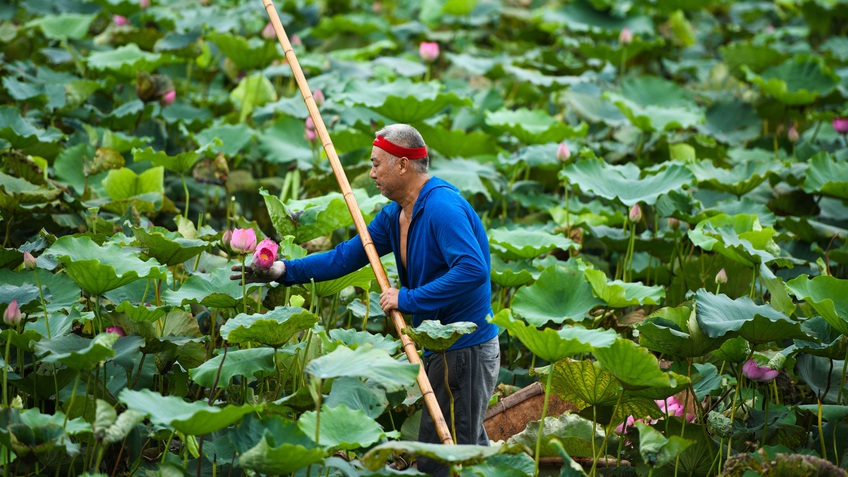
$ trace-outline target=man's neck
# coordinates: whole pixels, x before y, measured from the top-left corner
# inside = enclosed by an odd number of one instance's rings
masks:
[[[410,187],[408,192],[402,200],[397,201],[407,217],[411,218],[415,203],[423,187],[430,178],[428,174],[422,174],[420,178],[415,181]]]

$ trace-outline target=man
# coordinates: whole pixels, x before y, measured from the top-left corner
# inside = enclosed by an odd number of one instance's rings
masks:
[[[380,306],[388,313],[394,309],[411,314],[413,327],[425,320],[438,320],[444,324],[463,321],[475,322],[476,331],[460,338],[446,353],[450,386],[454,401],[457,444],[490,445],[482,422],[496,382],[500,358],[497,328],[486,320],[491,314],[490,256],[488,242],[483,225],[476,213],[453,185],[428,174],[429,158],[424,140],[416,129],[408,125],[397,124],[385,127],[376,133],[371,156],[372,166],[370,174],[381,194],[393,201],[380,211],[367,228],[380,256],[393,252],[398,262],[401,288],[389,288],[380,295]],[[356,236],[327,252],[308,256],[298,260],[285,260],[275,263],[270,271],[246,270],[248,281],[277,281],[287,285],[338,278],[369,264],[360,238]],[[444,360],[425,349],[425,369],[439,404],[450,424],[450,399],[445,384]],[[429,412],[423,412],[418,440],[433,443],[440,442]],[[433,475],[447,476],[450,469],[425,458],[419,458],[418,469]],[[240,273],[240,265],[232,268]]]

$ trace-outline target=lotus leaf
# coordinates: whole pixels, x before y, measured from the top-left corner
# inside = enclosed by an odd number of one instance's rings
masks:
[[[240,110],[239,117],[239,122],[244,122],[246,118],[252,114],[255,108],[277,100],[278,97],[273,85],[266,75],[258,73],[240,80],[239,84],[230,94],[230,98],[238,105]]]
[[[248,126],[244,124],[233,125],[227,124],[222,124],[207,128],[197,133],[194,137],[199,144],[206,144],[213,143],[216,139],[220,141],[220,144],[212,144],[211,151],[217,153],[222,153],[228,156],[233,156],[237,154],[242,150],[254,139],[256,132]]]
[[[810,278],[806,275],[801,275],[786,283],[787,289],[799,299],[804,300],[836,330],[843,335],[848,335],[848,280],[844,280],[830,276],[821,276]]]
[[[477,324],[470,322],[458,322],[447,324],[443,324],[436,320],[425,320],[420,324],[413,328],[408,327],[403,330],[405,334],[409,335],[418,346],[434,352],[441,353],[446,351],[459,339],[464,335],[471,333],[476,330]]]
[[[210,274],[196,273],[187,279],[177,291],[167,290],[162,295],[163,302],[171,305],[180,307],[189,304],[201,304],[208,307],[219,308],[235,308],[241,304],[242,288],[237,281],[230,280],[230,270],[228,266],[213,269]]]
[[[486,124],[500,131],[509,133],[525,144],[539,144],[562,141],[567,138],[584,137],[588,130],[588,125],[584,123],[577,127],[573,127],[561,122],[539,110],[529,110],[524,108],[514,111],[504,109],[494,112],[486,112]]]
[[[47,204],[58,198],[61,194],[61,189],[49,188],[35,185],[25,180],[0,173],[0,211],[6,213],[10,213],[32,212],[33,209]]]
[[[722,340],[708,337],[699,327],[694,307],[686,306],[674,307],[676,308],[666,307],[658,310],[647,317],[643,322],[636,326],[639,331],[639,344],[649,349],[666,355],[690,358],[701,356],[719,347]]]
[[[298,420],[298,426],[307,436],[317,435],[319,444],[330,448],[350,450],[369,447],[385,437],[399,437],[399,431],[385,432],[377,422],[367,416],[365,411],[349,409],[344,403],[336,407],[322,407],[320,411],[321,417],[319,422],[317,410],[303,413]],[[316,429],[320,423],[320,429]]]
[[[735,300],[723,294],[715,295],[701,288],[695,294],[695,301],[697,305],[697,320],[700,327],[709,338],[731,337],[737,334],[752,343],[759,344],[793,338],[803,339],[808,337],[802,330],[800,324],[792,320],[784,314],[777,311],[768,304],[756,305],[749,297],[743,297]]]
[[[687,448],[696,442],[678,436],[672,436],[668,439],[660,432],[641,422],[634,423],[639,431],[639,450],[644,462],[651,466],[661,467],[679,457]]]
[[[688,381],[686,377],[661,371],[657,359],[648,349],[640,347],[630,340],[618,338],[609,346],[604,348],[597,348],[593,352],[601,367],[611,373],[622,385],[626,389],[636,390],[648,388],[673,388]]]
[[[505,262],[497,255],[491,256],[491,276],[492,282],[505,288],[517,287],[530,284],[539,277],[540,272],[527,261]]]
[[[145,417],[143,414],[133,410],[128,410],[122,413],[120,417],[112,406],[107,402],[97,398],[96,405],[95,420],[93,424],[94,435],[100,441],[107,443],[114,443],[122,441]]]
[[[139,174],[128,168],[123,168],[116,170],[110,170],[107,176],[103,181],[103,186],[111,199],[116,200],[130,199],[148,193],[164,194],[164,168],[160,166],[149,169]]]
[[[660,131],[689,128],[705,122],[705,116],[688,93],[677,85],[661,78],[648,76],[627,78],[622,84],[620,93],[609,92],[604,95],[617,106],[633,125],[644,131]]]
[[[318,316],[300,307],[285,306],[276,308],[264,314],[254,314],[250,315],[242,313],[230,319],[222,326],[220,331],[222,339],[234,344],[260,343],[277,348],[284,346],[296,333],[309,329],[319,320]]]
[[[590,421],[575,414],[565,413],[557,417],[546,417],[544,422],[543,437],[543,444],[541,448],[541,457],[549,457],[558,456],[558,452],[549,445],[549,441],[554,438],[560,441],[568,455],[574,457],[592,457],[594,447],[601,447],[604,440],[604,432]],[[528,422],[527,427],[521,432],[512,436],[507,440],[506,445],[511,446],[526,446],[534,449],[538,437],[540,421]],[[595,441],[594,446],[591,440]]]
[[[331,296],[336,294],[349,287],[356,287],[368,290],[372,288],[372,281],[375,280],[373,271],[370,265],[336,279],[318,282],[314,284],[314,288],[311,286],[308,287],[319,297]]]
[[[304,136],[304,126],[302,121],[291,118],[282,118],[259,135],[258,149],[263,153],[265,160],[271,163],[288,164],[295,162],[301,170],[309,170],[315,167],[314,162],[316,156],[313,151],[313,147]]]
[[[630,207],[638,203],[653,205],[660,196],[674,191],[678,191],[684,187],[692,185],[694,178],[693,174],[685,167],[677,165],[671,165],[656,174],[640,177],[639,171],[631,167],[610,165],[598,160],[584,160],[569,165],[560,172],[560,178],[570,184],[578,187],[583,191],[611,200],[617,199],[626,206]]]
[[[460,98],[455,92],[445,93],[440,91],[441,86],[438,82],[416,83],[404,79],[400,79],[386,84],[370,84],[366,82],[357,82],[348,87],[340,99],[352,106],[364,106],[396,122],[407,123],[415,123],[431,117],[449,106],[471,106],[470,100],[466,98]]]
[[[705,124],[699,128],[720,141],[736,146],[754,139],[758,136],[762,126],[762,121],[751,104],[737,101],[721,100],[708,107]]]
[[[587,269],[583,272],[587,282],[591,285],[594,295],[604,301],[609,307],[620,308],[636,305],[658,305],[665,296],[665,292],[662,286],[647,286],[640,283],[630,283],[619,280],[609,281],[603,271],[592,269]]]
[[[597,85],[590,83],[581,83],[562,93],[563,100],[582,117],[593,123],[602,123],[612,127],[621,126],[627,123],[627,119],[615,105],[610,101],[602,97],[602,90]]]
[[[152,227],[147,230],[140,228],[135,228],[134,231],[135,236],[141,246],[145,248],[150,256],[154,258],[160,263],[171,266],[183,263],[203,252],[209,245],[206,241],[200,240],[192,240],[184,238],[179,234],[160,227]]]
[[[759,74],[743,67],[747,80],[759,86],[762,91],[784,104],[794,106],[806,105],[814,102],[820,97],[830,94],[841,83],[841,78],[824,64],[822,60],[813,56],[799,55],[785,61],[779,65],[770,67]]]
[[[79,40],[83,39],[88,33],[89,28],[96,16],[91,14],[63,13],[62,14],[47,16],[30,21],[25,25],[28,27],[38,27],[47,38],[55,40],[69,40],[67,39]]]
[[[588,1],[582,0],[570,3],[566,6],[540,13],[544,20],[543,28],[550,29],[566,28],[574,32],[611,32],[616,34],[626,27],[635,35],[654,35],[653,23],[649,17],[640,15],[626,16],[619,16],[610,11],[600,11],[592,6]]]
[[[456,445],[446,446],[439,444],[405,441],[389,441],[371,449],[363,455],[361,461],[364,467],[372,471],[376,471],[385,466],[391,457],[399,455],[410,461],[419,456],[427,457],[447,465],[470,465],[482,462],[494,455],[503,452],[521,452],[516,448],[509,449],[505,446],[497,447],[470,445]]]
[[[114,333],[100,333],[91,340],[72,334],[38,342],[35,346],[36,352],[43,355],[43,362],[54,363],[58,362],[70,368],[80,371],[93,369],[105,360],[114,356],[116,352],[113,348],[119,337]]]
[[[833,160],[827,153],[821,152],[810,159],[805,179],[802,186],[804,190],[809,193],[819,194],[844,200],[848,200],[848,162]]]
[[[136,163],[149,160],[155,166],[160,166],[166,169],[180,174],[184,174],[190,171],[194,165],[200,158],[200,154],[195,151],[189,151],[181,153],[175,156],[170,156],[162,151],[155,151],[149,147],[144,149],[136,148],[132,149],[133,159]]]
[[[503,327],[516,337],[538,357],[550,362],[555,362],[570,356],[599,350],[613,345],[616,339],[616,333],[611,330],[590,330],[577,325],[568,326],[558,331],[550,328],[539,329],[512,318],[509,309],[497,313],[491,320],[491,322]]]
[[[796,362],[795,371],[799,381],[807,384],[815,395],[824,403],[832,404],[839,403],[840,395],[844,396],[848,390],[848,386],[841,381],[842,372],[845,362],[841,360],[832,360],[824,357],[805,354],[799,354]]]
[[[483,164],[477,161],[462,159],[453,159],[445,161],[439,161],[432,165],[431,170],[435,175],[453,184],[467,197],[477,194],[484,196],[488,200],[492,200],[488,185],[496,190],[501,189],[502,176],[498,174],[490,164]],[[485,185],[482,179],[486,179]]]
[[[375,334],[365,331],[358,331],[354,329],[344,329],[334,328],[328,331],[329,338],[340,341],[345,345],[353,349],[362,346],[372,346],[377,349],[382,349],[386,351],[390,354],[394,354],[400,346],[400,341],[387,335]],[[379,300],[372,300],[372,304],[378,304]]]
[[[614,376],[607,371],[600,369],[598,365],[589,360],[578,361],[562,360],[554,363],[551,390],[565,401],[574,404],[579,411],[591,406],[615,406],[622,391]]]
[[[541,326],[550,321],[559,324],[567,320],[583,321],[590,310],[604,303],[591,293],[591,286],[584,279],[584,273],[577,268],[558,266],[552,266],[545,269],[534,284],[519,289],[515,294],[513,301],[513,311],[533,326]]]
[[[107,50],[95,52],[89,55],[87,59],[88,66],[95,70],[102,71],[108,71],[127,78],[135,78],[137,73],[141,71],[154,71],[157,67],[172,61],[168,55],[153,53],[141,50],[136,44],[131,43],[117,48],[113,50]]]
[[[778,256],[781,252],[772,238],[776,232],[772,227],[762,228],[756,215],[748,214],[741,214],[732,216],[721,214],[704,220],[697,224],[695,228],[688,232],[689,237],[693,244],[706,250],[716,252],[738,263],[751,267],[762,263],[767,264],[782,260]]]
[[[167,310],[162,307],[151,307],[140,304],[136,306],[127,301],[123,301],[114,309],[117,311],[125,314],[134,321],[139,322],[154,322],[163,316],[164,316]]]
[[[499,228],[488,231],[490,245],[494,251],[499,251],[507,259],[528,259],[535,258],[556,249],[567,251],[571,249],[580,249],[579,245],[559,234],[553,234],[542,230],[514,229]]]
[[[739,197],[754,189],[769,177],[782,171],[783,165],[772,159],[766,160],[749,160],[730,169],[716,167],[712,162],[707,160],[697,161],[691,161],[686,165],[694,174],[700,187],[731,193]]]
[[[232,377],[237,376],[251,377],[261,372],[270,373],[274,371],[274,362],[273,355],[276,350],[266,347],[228,351],[226,355],[222,353],[199,366],[189,370],[189,375],[193,381],[207,388],[212,388],[215,383],[222,388],[228,386]]]
[[[323,449],[316,447],[315,443],[298,428],[295,422],[276,416],[270,416],[260,419],[248,414],[236,428],[227,434],[239,455],[238,464],[255,471],[275,475],[288,474],[306,466],[320,462],[326,453]]]
[[[834,329],[826,320],[818,316],[806,320],[802,325],[802,330],[811,338],[803,339],[794,339],[794,345],[798,352],[812,355],[825,357],[836,360],[844,358],[848,352],[848,343],[843,334]]]
[[[238,36],[220,31],[213,31],[208,35],[208,39],[216,44],[222,53],[234,63],[238,69],[243,71],[262,68],[269,66],[273,60],[281,58],[283,55],[279,51],[277,42],[264,41],[258,38],[246,38],[242,36]]]
[[[489,135],[478,131],[450,130],[433,127],[425,123],[416,127],[426,140],[427,147],[437,151],[447,158],[468,158],[483,155],[494,154],[498,151],[496,144]]]
[[[129,389],[125,389],[119,394],[118,399],[126,404],[129,409],[133,409],[150,416],[150,421],[156,424],[170,427],[186,435],[199,436],[222,429],[238,421],[245,415],[260,410],[261,406],[244,405],[240,406],[228,405],[222,408],[210,406],[204,401],[187,402],[176,396],[163,396],[157,392],[145,389],[137,391]]]
[[[421,365],[400,362],[393,359],[386,351],[367,347],[358,347],[355,351],[342,345],[330,353],[309,362],[305,368],[306,372],[317,378],[326,379],[341,377],[360,377],[374,380],[379,383],[389,392],[395,391],[411,385],[415,382]]]

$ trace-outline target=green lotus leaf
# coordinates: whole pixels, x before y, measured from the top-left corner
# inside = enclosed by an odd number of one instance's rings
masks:
[[[442,86],[439,82],[433,81],[425,83],[414,83],[406,79],[401,79],[389,83],[377,84],[361,81],[353,82],[339,99],[352,106],[364,106],[396,122],[405,123],[414,123],[422,121],[438,113],[449,106],[471,106],[471,101],[467,98],[461,98],[454,92],[445,93],[441,91]]]
[[[344,403],[336,407],[322,407],[320,411],[320,422],[316,411],[310,411],[302,414],[298,420],[298,427],[308,436],[317,435],[319,445],[336,449],[350,450],[369,447],[385,437],[399,437],[399,431],[385,432],[376,421],[368,417],[364,411],[349,409]],[[316,429],[320,423],[320,429]]]
[[[283,57],[276,41],[265,41],[256,37],[248,38],[227,33],[221,30],[213,30],[207,35],[208,39],[216,44],[221,52],[235,64],[239,71],[244,71],[264,68],[270,65],[272,61]]]
[[[800,323],[795,322],[784,314],[775,310],[769,305],[756,305],[748,296],[733,300],[725,294],[716,295],[701,289],[695,293],[695,299],[697,306],[697,320],[701,329],[711,338],[730,337],[738,334],[750,342],[756,344],[760,344],[792,338],[808,338],[801,328]]]
[[[68,435],[76,435],[92,433],[92,425],[84,420],[81,416],[73,419],[68,419],[65,425],[65,414],[58,410],[53,414],[42,413],[38,408],[27,409],[20,413],[20,422],[30,427],[34,428],[42,426],[51,426],[64,427]]]
[[[805,339],[795,339],[794,342],[795,347],[799,353],[804,353],[836,360],[843,359],[848,352],[848,343],[842,334],[833,327],[822,317],[817,316],[804,321],[801,326],[802,330],[811,338]]]
[[[734,41],[722,46],[718,50],[724,62],[728,67],[730,73],[738,77],[743,77],[746,69],[756,73],[760,73],[767,68],[778,64],[786,58],[786,53],[779,51],[770,45],[760,44],[755,44],[751,41]]]
[[[102,246],[98,246],[89,237],[62,236],[45,252],[55,256],[64,265],[66,274],[85,291],[93,295],[98,295],[137,280],[145,278],[164,279],[167,275],[167,269],[152,259],[144,262],[133,251],[115,244],[106,243]]]
[[[426,320],[414,328],[408,327],[402,331],[410,337],[420,347],[439,353],[446,351],[459,339],[463,336],[476,330],[477,325],[471,322],[457,322],[444,325],[437,320]]]
[[[88,66],[94,70],[111,72],[126,78],[135,78],[138,72],[143,71],[152,71],[164,64],[171,62],[171,58],[166,55],[144,51],[139,48],[136,44],[132,43],[117,48],[113,50],[98,51],[90,54],[87,59]]]
[[[15,249],[0,248],[0,273],[6,268],[15,268],[20,265],[23,261],[23,253]]]
[[[594,41],[590,37],[577,38],[575,48],[582,55],[588,58],[598,59],[603,61],[607,61],[613,64],[620,64],[623,62],[628,62],[643,53],[650,53],[658,50],[665,46],[667,42],[661,37],[635,36],[630,43],[623,45],[617,42],[610,42]]]
[[[305,368],[306,372],[317,378],[326,379],[341,377],[358,377],[375,380],[381,384],[389,393],[412,385],[416,380],[421,365],[400,362],[393,359],[386,351],[367,347],[358,347],[355,351],[342,345],[330,353],[310,361]]]
[[[164,167],[154,167],[139,174],[128,168],[115,169],[110,170],[103,182],[103,186],[111,199],[115,200],[130,199],[148,193],[164,194]]]
[[[331,280],[327,280],[315,283],[314,286],[310,285],[308,287],[310,291],[314,290],[315,294],[319,297],[332,296],[351,286],[361,288],[366,290],[370,289],[375,278],[372,267],[369,265],[339,278]]]
[[[226,156],[235,156],[245,149],[256,136],[256,131],[244,124],[233,125],[229,124],[221,124],[204,129],[193,136],[199,145],[209,144],[214,142],[216,138],[220,140],[221,144],[211,144],[210,152],[218,153],[222,153]]]
[[[505,262],[497,255],[491,256],[491,278],[492,282],[505,288],[517,288],[523,285],[529,285],[539,276],[540,272],[527,261],[517,261]]]
[[[164,228],[155,226],[146,230],[142,228],[133,228],[134,234],[136,239],[143,248],[147,250],[147,253],[161,263],[171,266],[183,263],[203,252],[209,245],[205,240],[192,240],[184,238],[177,232],[172,232]]]
[[[703,188],[727,192],[739,197],[753,190],[772,175],[778,173],[785,168],[782,164],[773,159],[758,161],[754,160],[746,161],[731,168],[716,167],[710,160],[694,161],[687,162],[687,166],[695,176],[699,186]]]
[[[488,200],[492,199],[489,189],[490,187],[496,190],[500,189],[501,182],[503,178],[494,168],[491,164],[484,164],[473,160],[459,159],[453,159],[444,161],[438,161],[431,165],[430,169],[433,174],[453,184],[467,197],[479,194]]]
[[[792,409],[796,409],[808,412],[813,416],[818,416],[821,412],[822,419],[831,422],[839,421],[848,416],[848,407],[841,405],[829,405],[809,404],[801,404],[803,405],[792,406]]]
[[[449,130],[435,127],[422,123],[416,127],[425,139],[428,148],[437,151],[447,158],[466,158],[497,153],[497,145],[488,134],[480,131],[469,131],[453,129]]]
[[[60,363],[72,369],[79,371],[93,369],[107,359],[113,357],[116,353],[113,347],[119,336],[114,333],[102,333],[89,340],[73,334],[59,337],[49,340],[42,340],[34,345],[36,352],[43,355],[42,360],[49,363]]]
[[[505,73],[513,78],[515,82],[532,84],[543,88],[560,89],[565,86],[577,84],[584,80],[574,76],[557,76],[547,75],[535,69],[527,69],[513,65],[507,64],[502,66]]]
[[[194,165],[200,158],[200,153],[193,151],[188,151],[171,156],[162,151],[155,151],[150,146],[144,149],[136,148],[132,149],[133,159],[136,163],[148,160],[155,166],[160,166],[166,169],[180,174],[184,174],[190,171]]]
[[[503,228],[489,230],[489,237],[490,247],[506,259],[529,259],[538,257],[551,251],[557,249],[564,251],[572,249],[578,250],[580,246],[562,235],[549,233],[543,230],[531,230],[523,228],[511,230]]]
[[[841,78],[823,63],[822,59],[804,55],[799,55],[785,61],[779,65],[770,67],[759,74],[743,67],[746,72],[746,79],[760,87],[763,92],[776,99],[783,104],[795,106],[810,104],[814,102],[820,97],[830,94],[841,82]]]
[[[832,404],[838,403],[841,396],[848,392],[848,386],[841,381],[842,371],[845,364],[844,360],[832,360],[819,356],[801,354],[796,357],[795,373],[799,383],[805,383],[814,395],[819,396],[822,402]]]
[[[672,436],[668,439],[660,432],[641,422],[636,422],[635,425],[639,432],[639,447],[640,453],[645,463],[654,466],[661,467],[679,457],[687,448],[696,442],[677,436]]]
[[[219,387],[227,387],[234,376],[252,377],[261,372],[270,373],[274,371],[274,349],[266,347],[228,351],[226,355],[222,352],[217,356],[190,370],[189,375],[192,380],[204,387],[211,388],[217,383]]]
[[[490,321],[507,329],[511,335],[516,337],[532,352],[541,359],[551,362],[555,362],[567,357],[598,350],[611,346],[614,342],[617,335],[613,330],[590,330],[578,325],[570,325],[558,331],[550,328],[538,329],[521,321],[514,320],[509,309],[499,311]]]
[[[21,116],[20,109],[12,106],[2,105],[0,108],[0,140],[8,141],[12,147],[19,149],[23,149],[42,144],[52,144],[62,140],[63,134],[58,130],[52,127],[45,130],[37,127]]]
[[[252,114],[255,108],[277,100],[278,98],[275,88],[267,76],[261,73],[257,73],[241,80],[236,88],[230,92],[230,97],[235,103],[239,105],[239,121],[244,122],[246,118]]]
[[[298,470],[320,462],[324,459],[325,451],[321,448],[307,448],[300,444],[278,443],[268,437],[263,437],[259,443],[252,448],[241,453],[238,459],[239,465],[243,467],[265,475],[288,475]]]
[[[779,260],[780,249],[772,239],[776,232],[772,227],[762,227],[757,216],[752,214],[742,214],[731,216],[722,214],[704,220],[698,223],[695,228],[689,231],[688,235],[693,244],[705,250],[716,252],[738,263],[751,267],[763,263],[768,264]]]
[[[627,124],[627,119],[615,105],[610,101],[602,97],[602,90],[597,84],[585,82],[587,83],[581,83],[561,93],[563,99],[567,105],[583,118],[592,123],[602,123],[611,126],[621,126]]]
[[[388,21],[384,18],[379,16],[375,16],[364,12],[352,12],[347,14],[322,17],[318,23],[312,30],[311,35],[320,38],[327,39],[342,33],[349,33],[358,34],[363,31],[388,31],[389,27]]]
[[[824,275],[811,278],[806,275],[801,275],[786,283],[787,289],[799,299],[804,300],[828,323],[841,334],[848,336],[848,280]]]
[[[150,323],[155,322],[160,318],[165,315],[166,309],[159,307],[149,307],[142,304],[136,306],[127,301],[125,301],[116,306],[115,311],[123,313],[136,322],[146,322]]]
[[[372,471],[377,471],[385,466],[392,456],[402,456],[408,461],[412,461],[416,457],[427,457],[443,464],[450,465],[471,465],[482,462],[496,454],[509,451],[513,452],[521,452],[516,449],[510,449],[506,446],[451,445],[447,446],[440,444],[425,443],[414,441],[390,441],[372,448],[362,456],[361,462],[364,467]]]
[[[318,316],[300,307],[285,306],[276,308],[263,314],[254,314],[250,315],[242,313],[228,320],[220,329],[221,338],[233,344],[259,343],[277,348],[284,346],[296,333],[309,329],[319,320]]]
[[[635,35],[654,35],[653,23],[650,17],[641,15],[622,16],[617,14],[611,9],[607,11],[602,11],[593,7],[588,1],[583,0],[570,3],[566,6],[554,9],[544,10],[537,14],[542,22],[542,28],[549,31],[564,28],[576,32],[609,32],[617,34],[626,27]]]
[[[694,308],[687,306],[678,307],[664,307],[648,316],[644,321],[636,326],[639,331],[639,344],[651,350],[667,355],[688,358],[698,357],[721,346],[722,340],[708,337],[699,327]]]
[[[721,141],[736,146],[741,145],[758,137],[762,128],[762,120],[757,114],[756,110],[751,104],[738,101],[726,100],[720,100],[708,107],[705,123],[699,129]]]
[[[844,200],[848,200],[848,162],[833,160],[826,152],[821,152],[810,159],[805,179],[802,186],[803,190],[809,193],[819,194]]]
[[[649,76],[635,76],[627,79],[622,83],[620,93],[611,92],[605,93],[605,97],[614,103],[631,122],[635,126],[644,131],[659,131],[689,128],[703,123],[705,119],[704,113],[699,108],[690,94],[676,84],[661,78]]]
[[[89,28],[97,15],[91,14],[62,13],[60,14],[48,15],[31,21],[26,24],[26,27],[31,28],[37,27],[41,30],[46,38],[53,40],[83,40],[88,34]]]
[[[549,445],[551,439],[558,439],[567,453],[570,457],[592,457],[594,448],[600,448],[604,440],[604,433],[602,429],[596,426],[592,421],[571,413],[565,413],[557,417],[546,417],[544,422],[542,446],[540,450],[541,457],[559,457],[559,452]],[[531,421],[523,431],[510,437],[505,443],[509,446],[525,446],[535,450],[541,421]]]
[[[162,294],[162,302],[174,306],[181,307],[191,304],[200,304],[212,308],[235,308],[241,304],[242,288],[238,282],[230,279],[230,266],[214,268],[210,274],[196,273],[184,282],[177,291],[167,290]]]
[[[0,303],[6,304],[10,303],[14,300],[16,300],[19,307],[26,308],[28,304],[33,302],[38,303],[39,297],[39,288],[30,283],[25,282],[18,286],[9,284],[0,285]]]
[[[636,390],[648,388],[674,388],[689,381],[686,377],[661,371],[656,357],[646,348],[639,347],[636,343],[626,339],[618,338],[609,346],[592,351],[599,363],[601,368],[611,373],[622,385],[626,389]]]
[[[662,286],[647,286],[640,283],[629,283],[619,280],[609,281],[603,271],[592,269],[585,269],[584,274],[587,282],[591,285],[594,295],[604,301],[611,308],[623,308],[635,305],[657,305],[665,298],[665,292]]]
[[[206,401],[187,402],[176,396],[163,396],[157,392],[146,389],[137,391],[125,388],[118,396],[119,400],[127,405],[127,407],[149,416],[152,423],[170,427],[186,435],[199,436],[223,429],[238,421],[245,415],[260,410],[262,406],[244,405],[240,406],[230,405],[223,407],[210,406]]]
[[[561,179],[587,193],[593,194],[610,200],[617,199],[626,206],[630,207],[638,203],[653,205],[659,197],[674,191],[679,191],[685,186],[691,186],[694,181],[694,176],[690,170],[680,165],[673,164],[654,174],[641,177],[639,169],[634,167],[609,165],[599,160],[584,160],[569,165],[559,173]]]
[[[584,123],[577,127],[572,127],[558,120],[541,110],[530,110],[522,108],[515,111],[504,109],[493,112],[486,111],[486,124],[491,127],[502,132],[507,132],[511,134],[524,144],[539,144],[555,142],[559,142],[567,138],[584,137],[588,130],[588,125]]]
[[[533,326],[540,327],[549,322],[560,324],[566,320],[583,321],[590,310],[604,303],[591,293],[591,286],[585,281],[583,272],[573,267],[552,266],[545,269],[534,284],[522,288],[517,291],[513,299],[513,311]]]
[[[400,341],[389,336],[381,334],[374,334],[367,331],[358,331],[354,329],[348,329],[334,328],[328,331],[329,338],[342,342],[346,346],[353,349],[363,346],[371,346],[377,349],[382,349],[390,354],[394,354],[400,346]],[[376,302],[378,307],[379,300],[372,300],[372,306]],[[374,295],[379,296],[376,292]]]
[[[334,379],[330,393],[324,401],[324,406],[331,408],[343,405],[347,406],[350,410],[361,410],[371,419],[377,419],[383,412],[389,404],[385,390],[381,388],[378,384],[370,385],[357,378],[342,377]]]
[[[603,370],[595,363],[589,360],[578,361],[562,360],[554,363],[551,385],[551,391],[555,393],[565,401],[574,404],[578,411],[591,406],[615,406],[622,391],[614,376],[607,371]]]

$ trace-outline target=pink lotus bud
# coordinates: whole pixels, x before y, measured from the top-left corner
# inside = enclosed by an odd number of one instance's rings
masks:
[[[799,139],[799,134],[794,124],[792,124],[788,130],[787,133],[787,137],[790,141],[794,143],[798,141]]]
[[[668,220],[668,225],[672,230],[676,230],[680,228],[680,223],[679,219],[673,217],[669,217]]]
[[[145,9],[149,7],[150,5],[150,0],[139,0],[139,6],[141,9]]]
[[[562,162],[566,162],[570,157],[571,153],[568,147],[565,143],[561,143],[558,148],[556,154],[556,158]]]
[[[121,26],[128,25],[129,23],[128,19],[126,17],[119,15],[113,15],[113,23],[117,26]]]
[[[631,208],[629,212],[629,220],[634,223],[636,223],[640,221],[642,217],[642,213],[641,209],[638,204],[634,204]]]
[[[832,124],[833,127],[836,132],[844,135],[848,133],[848,117],[843,118],[837,118],[833,119]]]
[[[226,230],[223,235],[221,241],[222,245],[225,247],[229,247],[232,237],[232,231],[230,230]]]
[[[119,335],[119,337],[123,337],[127,335],[125,333],[120,327],[114,326],[112,327],[107,327],[105,331],[109,333],[113,333]]]
[[[299,37],[298,35],[294,34],[290,36],[290,41],[291,45],[296,46],[301,46],[303,45],[302,41]]]
[[[8,305],[5,311],[3,316],[4,322],[8,325],[15,326],[19,324],[21,320],[21,312],[16,299],[11,301]]]
[[[231,248],[236,252],[245,254],[248,253],[252,253],[256,247],[256,236],[255,232],[252,228],[244,229],[236,228],[232,233],[232,237],[230,243]]]
[[[28,270],[33,270],[37,268],[37,264],[36,260],[34,256],[28,252],[24,251],[26,252],[23,252],[24,256],[24,267]]]
[[[305,121],[305,135],[308,141],[312,142],[316,139],[317,135],[314,122],[310,115]]]
[[[422,42],[419,47],[419,55],[424,61],[429,63],[435,61],[439,56],[440,52],[438,43],[434,42]]]
[[[619,43],[625,45],[631,43],[633,40],[633,35],[631,31],[628,27],[624,27],[621,31],[618,39]]]
[[[268,23],[264,28],[262,31],[261,36],[266,39],[272,39],[276,38],[276,33],[272,23],[268,21]]]
[[[715,282],[718,284],[726,284],[728,279],[727,274],[724,268],[722,268],[715,276]]]
[[[326,100],[324,95],[322,91],[320,89],[316,89],[313,94],[313,98],[315,102],[318,106],[323,106]]]
[[[749,359],[743,366],[743,374],[751,380],[764,383],[769,382],[776,378],[780,371],[772,369],[767,366],[759,366],[754,359]]]
[[[278,245],[267,237],[259,243],[253,255],[253,265],[259,268],[266,270],[270,268],[277,259]]]
[[[176,93],[173,89],[168,91],[163,95],[162,96],[159,101],[162,106],[165,106],[170,104],[173,103],[176,97]]]

